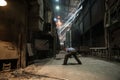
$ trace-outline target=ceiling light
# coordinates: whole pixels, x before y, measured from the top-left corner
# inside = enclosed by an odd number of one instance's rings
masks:
[[[54,0],[57,2],[59,2],[59,0]]]
[[[8,3],[4,0],[0,0],[0,6],[6,6],[7,4]]]
[[[56,6],[56,10],[59,10],[61,8],[58,6]]]
[[[55,17],[54,19],[55,23],[57,20]]]

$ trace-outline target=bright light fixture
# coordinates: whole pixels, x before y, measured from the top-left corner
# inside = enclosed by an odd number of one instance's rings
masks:
[[[57,20],[55,17],[54,19],[55,23]]]
[[[61,8],[58,6],[56,6],[56,10],[59,10]]]
[[[59,0],[54,0],[57,2],[59,2]]]
[[[0,6],[6,6],[7,4],[8,3],[4,0],[0,0]]]

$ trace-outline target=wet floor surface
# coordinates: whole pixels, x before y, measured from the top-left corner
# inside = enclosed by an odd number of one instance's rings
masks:
[[[0,73],[0,80],[120,80],[120,63],[114,62],[110,62],[103,60],[87,57],[78,56],[80,57],[78,58],[82,61],[82,65],[77,64],[77,62],[73,59],[75,58],[70,58],[68,61],[68,65],[62,65],[64,56],[64,54],[66,53],[62,52],[61,53],[57,55],[55,59],[51,59],[37,60],[34,61],[34,64],[30,65],[24,69],[19,69],[14,71],[8,72],[4,72]]]

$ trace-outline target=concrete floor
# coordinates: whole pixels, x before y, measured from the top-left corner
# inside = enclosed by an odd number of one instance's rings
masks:
[[[75,62],[74,58],[70,58],[68,62],[70,64],[68,65],[62,65],[63,62],[64,52],[61,52],[61,53],[57,55],[56,59],[52,59],[38,60],[35,61],[35,64],[33,64],[24,69],[21,69],[11,72],[11,74],[12,75],[8,76],[8,80],[120,80],[120,63],[114,62],[110,62],[106,61],[93,58],[85,57],[79,57],[82,62],[82,65],[78,65],[76,61]],[[0,80],[2,80],[1,78]]]

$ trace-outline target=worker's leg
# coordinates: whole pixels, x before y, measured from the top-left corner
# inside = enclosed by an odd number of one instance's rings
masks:
[[[71,56],[71,53],[67,53],[65,56],[64,60],[63,65],[66,65],[69,57]]]
[[[78,58],[76,53],[74,53],[72,54],[75,59],[78,63],[78,64],[82,64],[82,63],[79,58]]]

